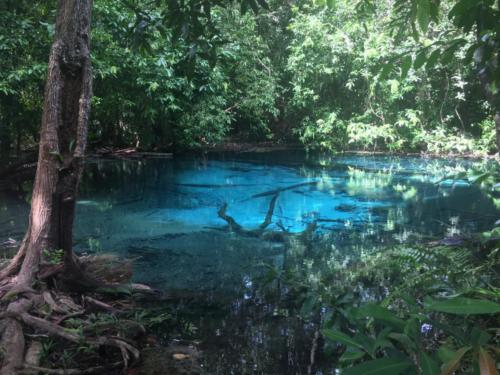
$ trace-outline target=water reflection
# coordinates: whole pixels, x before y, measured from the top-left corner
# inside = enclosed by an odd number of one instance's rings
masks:
[[[333,287],[336,281],[327,271],[335,267],[345,267],[364,254],[379,251],[393,244],[461,235],[490,228],[498,217],[498,211],[493,202],[476,187],[442,178],[452,173],[470,168],[474,161],[379,157],[308,157],[302,154],[279,153],[197,158],[183,158],[141,161],[90,161],[87,165],[77,209],[75,245],[78,250],[92,252],[113,251],[135,259],[135,280],[173,291],[181,295],[192,296],[194,302],[179,311],[198,328],[193,336],[201,340],[205,356],[204,367],[208,374],[334,374],[332,366],[318,354],[311,368],[311,350],[320,316],[305,320],[304,300],[299,304],[287,296],[301,294],[301,285],[285,285],[279,281],[302,273],[313,286],[330,276]],[[4,193],[0,197],[0,243],[11,238],[20,239],[27,224],[29,194]],[[276,235],[246,236],[227,231],[227,223],[216,214],[222,204],[227,204],[227,213],[246,229],[256,229],[262,224],[274,196],[278,196],[267,233],[287,232],[298,235],[285,238]],[[372,298],[368,290],[365,298]]]

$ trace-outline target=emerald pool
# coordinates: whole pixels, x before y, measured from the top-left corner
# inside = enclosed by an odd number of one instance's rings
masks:
[[[112,252],[134,260],[134,281],[176,294],[190,296],[189,304],[180,312],[193,328],[189,336],[199,341],[204,354],[203,365],[207,374],[307,374],[310,360],[310,347],[315,328],[291,310],[284,314],[258,290],[269,267],[285,268],[290,243],[280,240],[279,232],[295,234],[311,229],[310,249],[304,252],[303,259],[336,249],[332,256],[347,263],[364,252],[379,251],[393,245],[440,240],[457,241],[471,233],[490,229],[498,218],[498,211],[493,202],[476,186],[450,177],[481,162],[475,160],[410,157],[345,155],[341,156],[309,155],[298,152],[283,152],[232,154],[213,154],[193,157],[181,156],[170,159],[124,160],[88,160],[78,202],[75,229],[75,249],[89,253]],[[0,192],[0,242],[20,239],[27,224],[29,208],[29,192]],[[217,213],[226,204],[228,214],[247,231],[259,228],[265,219],[274,196],[275,204],[270,223],[262,236],[246,235],[228,229],[227,224]],[[315,374],[335,373],[328,363],[316,363]]]

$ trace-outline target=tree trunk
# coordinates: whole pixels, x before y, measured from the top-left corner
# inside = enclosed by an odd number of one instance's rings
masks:
[[[72,248],[72,231],[76,197],[83,165],[87,134],[87,126],[90,108],[92,77],[90,55],[90,32],[92,0],[59,0],[56,24],[55,39],[51,49],[45,93],[37,170],[34,185],[28,229],[18,253],[10,265],[0,273],[0,277],[12,276],[18,272],[16,284],[30,287],[36,277],[44,250],[64,249],[65,266],[72,268],[74,264]]]
[[[496,140],[497,152],[500,152],[500,109],[496,111],[496,112],[494,120],[495,120],[495,128]]]

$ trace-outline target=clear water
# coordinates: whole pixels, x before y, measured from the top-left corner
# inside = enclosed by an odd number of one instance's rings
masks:
[[[378,251],[392,244],[461,236],[491,228],[499,214],[492,201],[476,187],[443,177],[472,166],[474,161],[374,156],[352,156],[332,157],[308,156],[300,152],[274,153],[131,161],[101,160],[88,162],[78,203],[75,230],[75,247],[86,252],[112,251],[135,260],[135,281],[149,284],[154,287],[192,296],[199,302],[190,318],[197,328],[195,335],[202,341],[207,374],[306,374],[310,358],[311,335],[314,329],[296,318],[276,319],[273,305],[255,292],[264,264],[283,265],[287,249],[283,241],[231,233],[217,213],[222,204],[227,204],[227,213],[246,229],[256,229],[265,219],[272,197],[279,194],[268,231],[300,233],[313,221],[317,222],[316,237],[328,239],[328,245],[354,257],[361,251]],[[0,196],[0,243],[9,239],[20,239],[26,226],[29,207],[26,194],[2,192]],[[318,365],[314,373],[321,374],[333,371],[328,365]],[[317,241],[324,247],[315,250],[324,251],[325,241]]]

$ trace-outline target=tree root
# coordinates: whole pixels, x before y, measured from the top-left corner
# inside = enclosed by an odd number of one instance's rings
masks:
[[[105,373],[109,372],[109,370],[118,368],[122,366],[122,362],[116,362],[106,366],[98,366],[92,367],[85,369],[53,369],[36,366],[25,364],[18,374],[37,374],[42,373],[46,374],[63,375],[80,375]]]
[[[22,325],[17,320],[10,318],[5,321],[6,326],[2,335],[1,348],[3,351],[3,363],[0,372],[1,375],[15,375],[18,369],[22,367],[24,359],[25,340]]]
[[[18,272],[22,264],[26,253],[26,249],[27,237],[25,237],[22,242],[20,246],[19,250],[15,256],[13,257],[8,265],[0,270],[0,280],[4,280],[13,276]]]
[[[90,369],[56,370],[39,368],[37,363],[33,360],[34,354],[28,349],[25,357],[26,342],[23,331],[23,326],[30,327],[36,331],[43,332],[49,336],[60,338],[79,345],[84,344],[97,347],[105,346],[117,348],[120,352],[123,360],[118,363],[126,369],[130,363],[136,362],[140,356],[139,350],[123,338],[114,336],[106,336],[88,337],[73,332],[60,325],[63,321],[73,316],[83,315],[85,310],[82,306],[76,304],[70,297],[46,291],[37,294],[31,289],[29,293],[23,295],[16,293],[13,298],[17,299],[8,304],[2,317],[3,329],[1,341],[1,348],[3,352],[3,361],[0,371],[0,375],[13,375],[21,373],[32,374],[40,372],[52,374],[87,374],[99,372],[105,372],[111,368],[107,366],[98,366]],[[97,305],[107,311],[118,311],[111,306],[94,298],[84,297],[84,301]],[[63,315],[58,317],[53,317],[52,314]],[[115,362],[112,367],[119,367]],[[33,314],[46,316],[42,318]],[[48,320],[51,317],[53,321]]]
[[[98,308],[99,310],[106,311],[106,312],[114,314],[120,312],[119,310],[108,304],[90,297],[86,296],[82,299],[88,303],[88,304]]]

